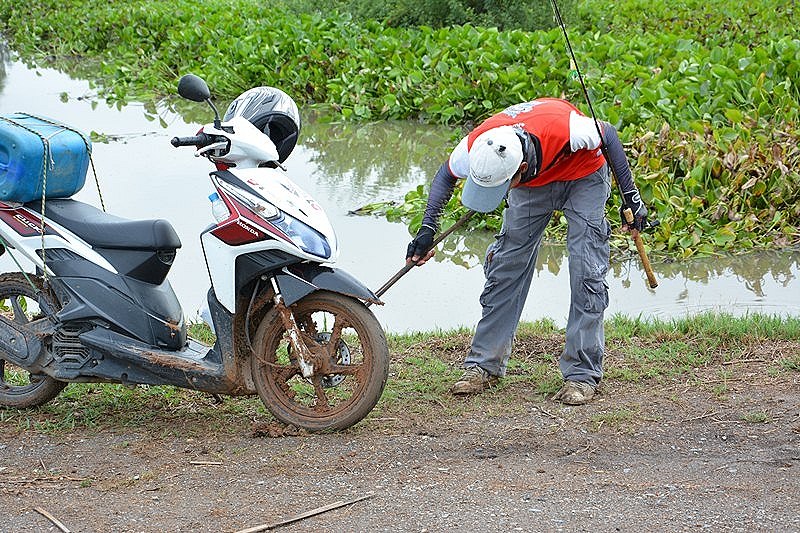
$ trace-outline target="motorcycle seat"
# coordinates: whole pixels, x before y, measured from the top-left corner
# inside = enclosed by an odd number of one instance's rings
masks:
[[[110,249],[167,250],[174,250],[181,247],[180,239],[171,224],[164,219],[142,220],[129,220],[109,214],[88,204],[70,199],[48,199],[45,205],[45,217],[66,228],[94,247]],[[41,202],[36,201],[25,204],[26,208],[41,214]]]

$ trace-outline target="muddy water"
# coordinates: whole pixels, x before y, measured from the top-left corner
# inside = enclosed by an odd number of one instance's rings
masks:
[[[23,111],[58,119],[86,132],[95,131],[107,137],[107,142],[94,142],[94,160],[99,176],[103,200],[110,213],[127,218],[166,218],[172,222],[184,243],[169,278],[188,316],[195,317],[209,284],[198,235],[212,220],[207,196],[212,190],[206,174],[212,169],[206,160],[193,157],[190,149],[175,150],[169,143],[171,136],[195,134],[200,123],[210,118],[202,106],[181,108],[180,115],[163,106],[132,104],[116,108],[95,97],[88,83],[48,69],[30,68],[12,59],[5,59],[0,69],[0,113]],[[404,225],[379,218],[350,216],[348,212],[372,201],[401,199],[405,192],[429,179],[454,142],[451,130],[412,123],[324,124],[306,117],[300,144],[287,162],[289,176],[319,201],[327,211],[342,245],[338,265],[375,290],[402,266],[405,248],[410,237]],[[800,298],[800,252],[776,252],[652,265],[661,284],[656,290],[649,289],[636,259],[613,263],[608,280],[610,287],[609,314],[665,318],[678,317],[707,310],[719,310],[741,315],[751,312],[797,315]],[[484,281],[480,261],[491,234],[472,233],[448,240],[436,261],[409,273],[384,295],[385,307],[372,307],[385,329],[394,332],[472,327],[481,314],[477,300]],[[550,318],[563,326],[568,312],[568,269],[563,245],[544,246],[532,290],[523,314],[524,319]],[[99,206],[100,198],[91,175],[76,198]],[[14,268],[7,256],[0,259],[0,267],[8,271]]]

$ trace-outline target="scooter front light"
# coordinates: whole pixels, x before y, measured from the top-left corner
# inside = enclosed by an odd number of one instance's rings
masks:
[[[326,238],[309,226],[285,213],[283,213],[277,218],[270,219],[269,222],[286,234],[291,239],[293,243],[304,251],[313,255],[326,259],[330,258],[331,254],[331,248]]]
[[[263,219],[268,220],[278,216],[280,212],[274,205],[241,189],[236,189],[235,194],[240,200],[244,202],[246,206]]]

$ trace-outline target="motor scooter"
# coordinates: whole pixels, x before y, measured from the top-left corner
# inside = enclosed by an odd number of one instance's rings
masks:
[[[321,207],[286,176],[283,164],[300,129],[295,103],[279,90],[242,94],[221,120],[205,80],[190,74],[180,79],[177,92],[185,99],[210,104],[215,118],[194,136],[172,138],[173,147],[190,146],[217,166],[209,176],[216,192],[210,196],[217,221],[199,234],[211,285],[207,299],[217,341],[210,347],[188,337],[186,319],[167,277],[182,242],[167,220],[125,220],[68,197],[22,202],[0,201],[0,251],[22,256],[35,265],[35,273],[5,272],[0,277],[0,406],[19,409],[41,405],[55,398],[68,383],[101,382],[174,386],[225,395],[257,395],[278,420],[309,431],[342,430],[362,420],[378,402],[388,378],[389,354],[383,328],[366,305],[380,302],[377,296],[355,278],[332,265],[339,251],[333,228]]]

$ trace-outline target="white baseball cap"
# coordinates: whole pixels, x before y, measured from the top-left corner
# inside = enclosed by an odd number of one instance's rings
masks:
[[[517,171],[523,159],[522,144],[513,126],[500,126],[488,130],[479,135],[474,141],[469,152],[469,175],[464,185],[461,200],[463,205],[469,209],[479,212],[490,212],[497,208],[509,189],[511,179]]]

